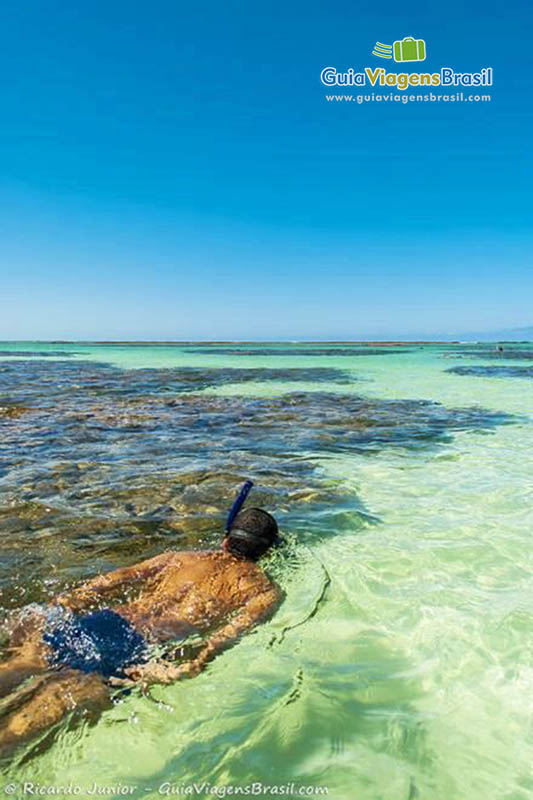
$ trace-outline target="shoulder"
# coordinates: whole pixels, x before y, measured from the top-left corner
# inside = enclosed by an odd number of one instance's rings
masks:
[[[179,551],[169,551],[173,561],[179,562],[184,564],[195,563],[204,563],[208,564],[220,562],[224,556],[224,552],[210,550],[200,551]]]
[[[222,551],[171,551],[168,553],[169,557],[167,564],[170,569],[194,569],[195,573],[201,574],[206,573],[219,573],[224,571],[227,567],[225,554]]]
[[[267,596],[272,600],[278,599],[281,595],[279,587],[268,577],[261,567],[254,562],[248,561],[240,561],[232,559],[235,577],[238,579],[239,586],[252,597]]]

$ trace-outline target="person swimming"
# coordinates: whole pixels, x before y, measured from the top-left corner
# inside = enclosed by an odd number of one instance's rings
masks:
[[[282,598],[281,592],[256,563],[270,548],[280,543],[277,521],[267,512],[259,508],[240,510],[253,483],[247,481],[232,507],[220,551],[169,551],[141,563],[102,575],[58,596],[46,607],[26,609],[11,631],[11,658],[0,664],[0,696],[6,696],[31,677],[36,687],[29,691],[22,708],[18,705],[2,719],[0,726],[0,747],[11,747],[57,722],[69,711],[76,709],[101,709],[110,703],[109,686],[127,682],[168,683],[198,674],[218,653],[235,643],[241,635],[274,613]],[[162,645],[184,642],[191,635],[200,640],[192,657],[178,664],[168,657],[153,654]],[[125,592],[131,593],[134,599],[118,602]]]

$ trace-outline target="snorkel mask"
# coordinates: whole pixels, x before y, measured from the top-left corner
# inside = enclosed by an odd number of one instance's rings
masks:
[[[272,546],[278,546],[281,542],[276,521],[268,512],[258,508],[249,508],[240,513],[243,505],[253,485],[253,481],[247,480],[241,489],[230,510],[226,524],[226,548],[233,556],[252,559],[258,558]]]

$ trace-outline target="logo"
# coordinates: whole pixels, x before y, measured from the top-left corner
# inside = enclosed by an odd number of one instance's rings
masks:
[[[477,72],[457,72],[451,67],[443,66],[431,72],[412,71],[408,63],[401,71],[390,71],[384,66],[351,67],[341,72],[335,67],[329,66],[322,69],[320,79],[324,86],[355,86],[360,87],[369,85],[373,88],[394,88],[403,93],[412,87],[440,87],[453,89],[465,86],[480,87],[493,86],[493,67],[484,67]],[[379,58],[404,63],[425,61],[427,56],[425,39],[417,39],[409,36],[389,44],[377,41],[371,54]]]
[[[425,40],[420,39],[416,40],[412,37],[406,37],[402,40],[397,40],[391,46],[377,41],[371,54],[381,58],[390,59],[393,55],[396,62],[405,62],[424,61],[426,58],[426,47]]]
[[[392,58],[392,46],[380,43],[381,42],[376,42],[372,55],[382,58],[388,59]]]

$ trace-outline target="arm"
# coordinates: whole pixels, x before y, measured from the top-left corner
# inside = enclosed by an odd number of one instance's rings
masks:
[[[174,552],[169,551],[130,567],[121,568],[99,576],[84,583],[72,591],[61,594],[56,598],[55,602],[74,611],[82,610],[92,605],[99,600],[108,597],[121,587],[144,581],[154,576],[164,568],[174,557]]]
[[[207,663],[222,651],[233,645],[241,635],[272,615],[281,601],[281,592],[276,586],[272,585],[267,589],[251,598],[241,611],[227,624],[220,629],[211,637],[195,659],[190,662],[192,673],[185,672],[185,674],[196,674],[203,670]],[[189,667],[189,663],[182,666]]]
[[[143,681],[145,683],[157,683],[168,684],[185,677],[192,677],[200,673],[204,668],[218,653],[234,644],[242,634],[273,614],[281,599],[281,591],[273,585],[249,600],[232,621],[222,627],[208,640],[196,658],[191,661],[176,666],[156,661],[152,661],[145,664],[132,667],[125,671],[130,679]]]

